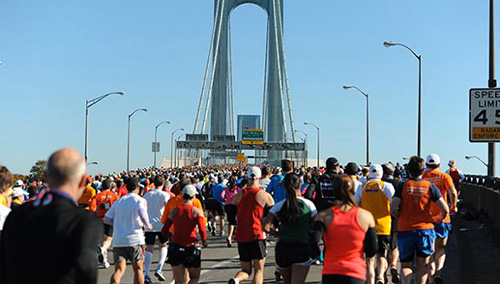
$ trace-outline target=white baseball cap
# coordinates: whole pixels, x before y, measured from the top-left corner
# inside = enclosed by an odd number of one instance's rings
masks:
[[[253,166],[248,171],[248,177],[252,179],[257,179],[261,177],[261,171],[259,167]]]
[[[24,186],[24,182],[21,180],[17,180],[14,185],[15,186],[19,186],[20,187]]]
[[[183,195],[187,195],[191,197],[195,196],[197,194],[197,190],[196,190],[195,186],[194,186],[190,184],[188,185],[187,185],[183,188],[182,193]]]
[[[381,165],[379,164],[374,164],[370,165],[370,166],[368,178],[371,179],[381,179],[383,176],[383,169]]]
[[[23,195],[28,196],[29,194],[28,192],[23,189],[21,188],[23,187],[14,187],[12,188],[13,192],[12,195],[13,197],[17,197]]]
[[[440,162],[440,158],[438,154],[433,153],[428,155],[426,160],[426,164],[431,165],[440,165],[441,161]]]

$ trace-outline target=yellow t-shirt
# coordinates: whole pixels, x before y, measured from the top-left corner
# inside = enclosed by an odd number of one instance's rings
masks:
[[[390,204],[395,191],[391,183],[386,183],[380,180],[370,180],[366,182],[361,191],[360,206],[370,212],[371,212],[376,222],[375,228],[377,232],[377,235],[390,235],[391,229],[391,223]]]
[[[85,187],[82,195],[78,201],[78,204],[83,206],[85,208],[83,209],[89,210],[89,207],[92,199],[96,194],[96,192],[94,188],[93,188],[89,185],[85,186]]]

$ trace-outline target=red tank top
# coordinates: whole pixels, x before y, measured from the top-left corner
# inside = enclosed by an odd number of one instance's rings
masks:
[[[205,221],[203,217],[200,216],[196,218],[193,215],[193,205],[182,205],[177,207],[177,211],[174,217],[172,222],[175,228],[175,232],[171,240],[174,243],[183,246],[191,246],[196,245],[198,241],[197,234],[197,226],[200,230],[202,241],[206,241]]]
[[[257,193],[262,189],[258,188],[248,188],[244,190],[243,196],[241,200],[238,204],[238,211],[237,220],[238,228],[236,234],[236,240],[239,242],[252,242],[258,240],[265,240],[265,235],[262,229],[262,221],[264,208],[257,202],[256,197]]]
[[[359,279],[366,280],[366,263],[364,259],[364,243],[366,232],[361,226],[358,221],[357,214],[360,208],[354,207],[345,213],[337,206],[332,207],[334,217],[331,224],[326,230],[324,234],[325,250],[324,265],[322,273],[324,275],[334,274],[339,275],[343,275]]]

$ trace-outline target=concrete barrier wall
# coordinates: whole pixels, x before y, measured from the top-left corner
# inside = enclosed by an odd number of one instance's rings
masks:
[[[470,206],[477,210],[484,210],[488,215],[491,220],[495,230],[500,231],[500,192],[493,189],[489,188],[479,185],[464,183],[462,183],[461,190],[461,194],[459,198],[462,199],[467,206]]]

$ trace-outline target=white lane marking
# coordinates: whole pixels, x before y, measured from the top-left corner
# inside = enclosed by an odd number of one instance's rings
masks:
[[[236,255],[222,262],[216,263],[218,264],[213,265],[208,268],[202,269],[200,276],[205,274],[206,273],[211,272],[220,267],[222,267],[228,264],[229,264],[234,260],[239,258],[239,255]]]

